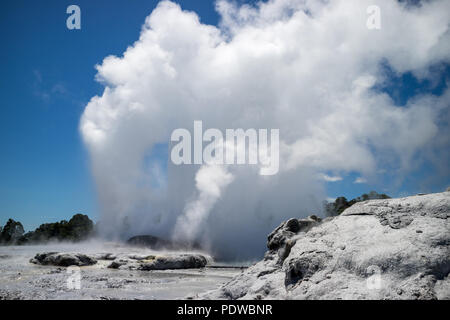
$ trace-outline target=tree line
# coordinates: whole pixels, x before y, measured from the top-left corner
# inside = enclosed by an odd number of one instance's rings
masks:
[[[93,235],[94,229],[94,224],[87,215],[79,214],[75,214],[69,221],[63,220],[59,222],[41,224],[36,230],[25,233],[22,223],[13,219],[9,219],[3,227],[0,226],[0,244],[5,245],[18,245],[39,243],[43,243],[51,241],[70,241],[75,242],[87,239]]]

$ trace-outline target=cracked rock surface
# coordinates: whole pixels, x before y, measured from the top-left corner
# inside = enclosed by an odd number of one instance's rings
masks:
[[[415,196],[397,199],[373,200],[357,203],[343,212],[340,216],[322,220],[314,216],[304,219],[291,219],[283,223],[269,235],[267,252],[263,260],[252,266],[218,289],[200,295],[196,298],[205,299],[450,299],[450,191],[440,193]]]

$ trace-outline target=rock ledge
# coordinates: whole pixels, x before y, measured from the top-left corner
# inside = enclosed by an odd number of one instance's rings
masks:
[[[397,199],[372,200],[360,202],[345,210],[340,216],[323,220],[313,216],[306,219],[291,219],[283,223],[268,236],[268,250],[263,260],[252,266],[220,288],[197,297],[201,299],[450,299],[450,192],[444,192]]]

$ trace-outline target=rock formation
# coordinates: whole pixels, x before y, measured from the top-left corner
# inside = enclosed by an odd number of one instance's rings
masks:
[[[304,219],[292,219],[283,223],[268,236],[268,251],[263,259],[220,288],[202,295],[197,298],[216,299],[450,299],[450,192],[445,192],[397,199],[384,199],[359,202],[347,209],[339,216],[321,221],[315,217]]]
[[[87,254],[75,253],[45,252],[36,254],[34,258],[29,261],[32,263],[42,265],[49,265],[66,267],[71,266],[86,266],[93,265],[102,260],[109,261],[107,267],[113,269],[140,270],[144,271],[155,270],[182,269],[201,268],[205,267],[208,262],[207,258],[201,254],[191,253],[169,253],[158,255],[119,254],[105,253],[86,255]]]
[[[71,266],[85,266],[92,265],[97,263],[96,259],[90,256],[84,254],[76,253],[65,253],[49,252],[37,254],[34,258],[30,260],[31,263],[43,265],[47,265],[62,266],[66,267]]]
[[[359,197],[353,199],[349,201],[344,197],[340,197],[336,198],[334,202],[327,203],[327,201],[324,205],[324,211],[327,216],[335,216],[340,214],[346,209],[350,207],[356,203],[369,200],[382,199],[390,199],[389,195],[384,194],[380,194],[375,191],[372,191],[367,194],[364,194]]]
[[[34,231],[28,232],[18,239],[18,244],[24,244],[43,243],[56,240],[61,241],[68,241],[75,242],[85,240],[93,235],[93,223],[87,215],[79,214],[75,214],[69,221],[63,220],[59,222],[42,224]]]
[[[16,221],[12,219],[9,219],[3,228],[0,228],[0,243],[3,244],[16,244],[22,236],[24,233],[24,229],[21,223]]]
[[[118,269],[139,270],[147,271],[152,270],[182,269],[201,268],[205,267],[208,261],[203,255],[197,254],[174,254],[156,255],[140,256],[134,255],[123,257],[119,257],[112,261],[108,268]]]

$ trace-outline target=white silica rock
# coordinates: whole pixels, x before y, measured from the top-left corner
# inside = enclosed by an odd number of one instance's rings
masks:
[[[218,289],[197,297],[201,299],[450,299],[450,192],[439,193],[395,199],[379,200],[371,200],[354,204],[339,216],[334,218],[328,218],[307,229],[294,232],[286,231],[286,222],[274,231],[280,239],[284,237],[279,248],[272,246],[263,259]]]

